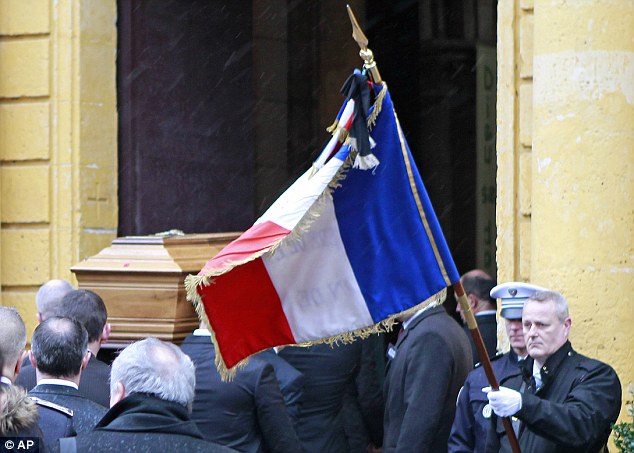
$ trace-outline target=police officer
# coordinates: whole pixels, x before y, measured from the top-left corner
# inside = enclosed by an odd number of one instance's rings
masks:
[[[469,374],[459,395],[457,403],[456,413],[448,443],[448,449],[449,453],[484,452],[485,448],[487,432],[490,428],[492,411],[487,398],[481,389],[489,384],[483,368],[478,364],[474,370]],[[498,381],[517,371],[519,363],[527,357],[527,351],[522,329],[522,310],[525,300],[534,293],[544,289],[538,286],[520,282],[509,282],[493,287],[490,292],[491,297],[495,299],[501,299],[501,315],[505,320],[505,326],[511,348],[506,354],[499,354],[491,359],[494,372]]]

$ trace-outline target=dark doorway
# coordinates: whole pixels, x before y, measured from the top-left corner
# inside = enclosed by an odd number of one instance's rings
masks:
[[[329,137],[323,130],[330,124],[342,100],[337,90],[353,68],[361,64],[343,3],[312,0],[291,0],[280,2],[192,0],[180,1],[139,0],[134,2],[119,1],[119,53],[118,64],[120,196],[119,235],[146,234],[176,228],[188,233],[245,230],[308,165]],[[488,176],[480,175],[482,141],[480,137],[482,94],[478,82],[484,48],[492,51],[495,70],[496,0],[359,0],[350,2],[369,39],[382,74],[388,84],[404,130],[460,273],[479,266],[495,275],[494,249],[495,227],[495,166],[494,137],[488,136]],[[488,128],[495,131],[494,104],[488,96]],[[484,215],[489,231],[478,225]]]
[[[119,235],[144,235],[178,228],[187,233],[230,231],[245,229],[252,223],[254,211],[253,144],[253,75],[251,2],[240,1],[222,2],[222,8],[216,2],[205,0],[172,1],[154,0],[127,1],[119,0],[118,8],[119,205]]]

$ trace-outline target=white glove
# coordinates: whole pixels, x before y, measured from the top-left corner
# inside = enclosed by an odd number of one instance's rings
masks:
[[[485,387],[481,390],[486,393],[491,407],[496,415],[503,417],[511,416],[517,413],[522,407],[522,398],[521,393],[512,389],[505,387],[499,387],[499,391],[492,391],[490,387]]]

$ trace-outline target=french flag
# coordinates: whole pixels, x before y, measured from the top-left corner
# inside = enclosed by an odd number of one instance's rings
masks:
[[[208,322],[216,348],[218,369],[227,374],[251,355],[266,348],[282,345],[347,340],[389,327],[399,314],[442,302],[447,286],[459,282],[458,273],[400,127],[386,85],[375,85],[374,124],[369,136],[375,144],[373,152],[381,163],[371,170],[352,168],[356,151],[343,141],[354,116],[354,100],[348,100],[341,111],[333,137],[311,169],[307,170],[249,229],[209,261],[197,276],[187,276],[188,299],[194,303],[200,316]]]

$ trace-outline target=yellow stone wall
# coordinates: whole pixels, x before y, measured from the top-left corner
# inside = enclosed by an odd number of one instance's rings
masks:
[[[73,0],[1,0],[0,5],[0,229],[0,304],[18,307],[31,332],[35,325],[34,295],[39,285],[52,278],[72,279],[70,266],[106,247],[116,235],[117,209],[116,28],[116,0],[87,1]]]
[[[497,257],[499,281],[518,280],[530,281],[562,292],[569,301],[573,323],[571,341],[578,351],[611,364],[620,376],[624,389],[624,400],[629,398],[626,387],[634,381],[634,212],[634,0],[603,0],[564,2],[552,0],[505,0],[498,3],[498,151]],[[628,418],[624,409],[620,417]]]

